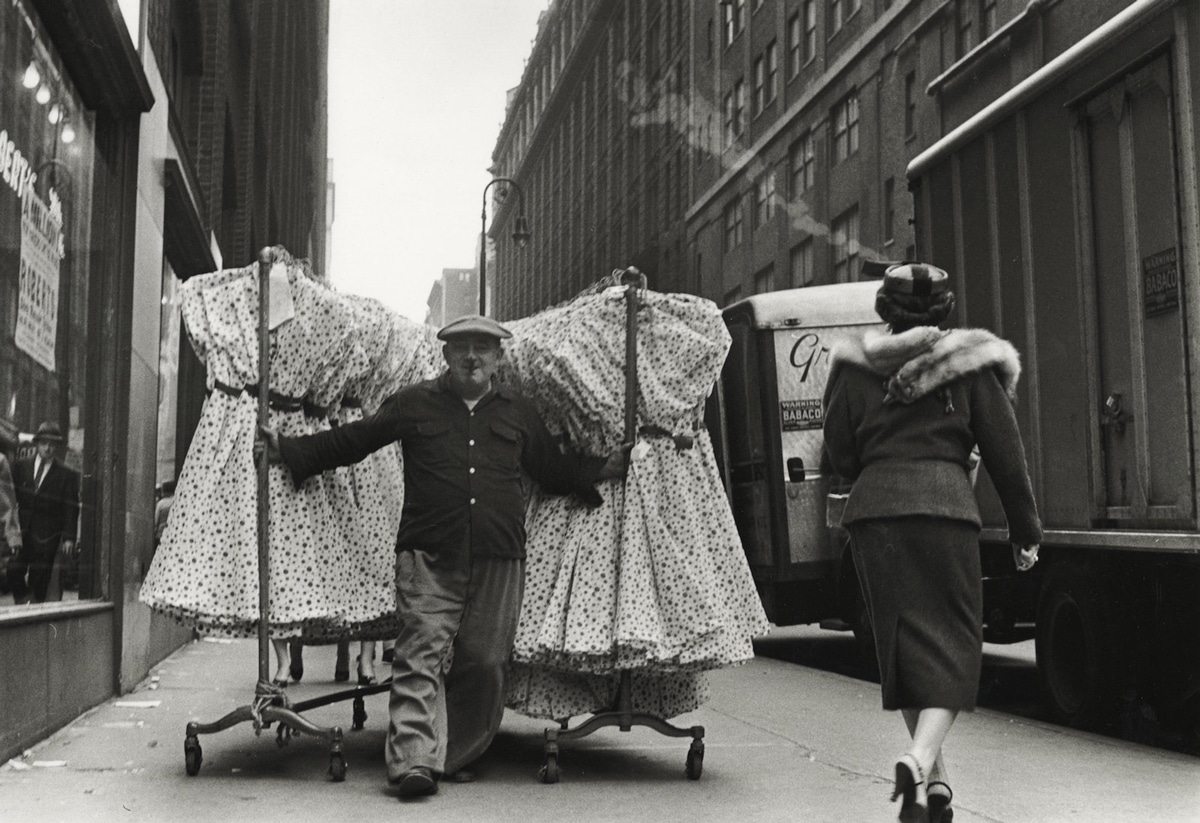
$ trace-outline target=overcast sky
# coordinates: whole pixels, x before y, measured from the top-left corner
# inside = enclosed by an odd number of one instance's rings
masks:
[[[414,320],[423,320],[430,288],[443,269],[474,267],[483,191],[490,178],[488,169],[504,115],[506,92],[519,84],[524,63],[530,53],[539,13],[547,7],[547,0],[330,0],[329,89],[329,152],[336,195],[329,274],[339,290],[376,297]]]

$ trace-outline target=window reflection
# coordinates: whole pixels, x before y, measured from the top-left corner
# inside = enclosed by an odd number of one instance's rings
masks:
[[[48,601],[98,598],[97,571],[100,564],[92,534],[93,504],[79,493],[84,486],[90,355],[88,313],[94,159],[93,118],[81,101],[26,0],[0,3],[0,92],[0,446],[17,487],[28,465],[38,464],[38,442],[53,445],[51,458],[60,469],[57,495],[74,496],[57,502],[75,513],[62,516],[61,536],[51,538],[32,511],[20,514],[24,560],[45,555],[45,546],[32,546],[39,540],[56,540],[51,576],[42,594],[42,577],[37,579],[36,592]],[[24,592],[14,592],[8,556],[0,565],[0,606],[11,606]],[[55,428],[58,436],[52,439],[36,436],[44,423]],[[28,588],[31,574],[26,568],[22,581]]]

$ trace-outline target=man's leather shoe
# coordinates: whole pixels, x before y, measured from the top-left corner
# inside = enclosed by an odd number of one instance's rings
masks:
[[[430,769],[425,767],[414,767],[404,772],[395,783],[398,787],[400,798],[410,798],[434,794],[437,790],[437,783]]]

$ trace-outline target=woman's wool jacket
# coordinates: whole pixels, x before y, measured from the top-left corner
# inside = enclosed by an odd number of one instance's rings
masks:
[[[981,523],[971,475],[975,445],[1006,513],[1011,542],[1022,545],[1040,543],[1042,535],[1013,406],[1020,370],[1019,355],[1010,344],[983,329],[940,330],[934,327],[919,327],[897,334],[870,332],[860,341],[834,348],[825,396],[824,443],[834,471],[853,485],[842,519],[843,524],[870,519],[922,515]]]

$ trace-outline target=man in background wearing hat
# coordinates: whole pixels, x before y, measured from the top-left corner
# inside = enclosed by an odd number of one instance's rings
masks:
[[[438,378],[401,389],[368,418],[308,437],[286,438],[266,428],[268,455],[286,463],[297,486],[317,472],[358,462],[376,450],[399,441],[403,451],[405,494],[397,544],[397,606],[402,628],[394,648],[389,732],[385,752],[390,783],[406,798],[436,793],[439,776],[463,783],[475,778],[467,767],[485,751],[499,727],[503,711],[506,669],[523,597],[525,540],[522,470],[552,494],[578,493],[584,500],[596,500],[595,482],[625,475],[628,448],[603,458],[563,454],[531,403],[509,389],[491,385],[510,331],[488,317],[470,316],[451,322],[438,333],[448,368]],[[452,651],[451,668],[443,668]],[[443,705],[445,725],[438,720]]]
[[[40,603],[50,599],[61,599],[61,588],[52,591],[51,582],[55,563],[65,563],[73,560],[79,513],[79,475],[58,459],[56,453],[63,440],[60,428],[54,422],[43,422],[34,436],[36,452],[32,457],[20,459],[14,465],[14,480],[22,539],[22,546],[16,557],[9,562],[6,573],[9,587],[17,604],[29,602]]]

